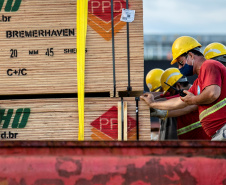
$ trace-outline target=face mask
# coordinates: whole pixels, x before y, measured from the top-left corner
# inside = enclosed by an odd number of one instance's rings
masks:
[[[193,64],[192,66],[187,64],[187,60],[186,59],[186,64],[180,69],[179,69],[182,75],[183,74],[185,76],[192,76],[193,74]],[[195,61],[192,61],[192,65],[194,62]]]
[[[189,65],[186,63],[183,67],[179,69],[182,75],[183,74],[185,76],[192,76],[193,74],[193,66]]]

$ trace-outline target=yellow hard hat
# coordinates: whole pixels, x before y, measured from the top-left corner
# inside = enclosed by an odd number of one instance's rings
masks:
[[[176,63],[176,59],[183,54],[187,52],[192,49],[196,48],[197,47],[201,47],[202,45],[195,39],[189,36],[182,36],[178,38],[174,41],[174,42],[172,46],[172,52],[173,60],[171,61],[171,65],[175,63]]]
[[[165,94],[167,92],[170,87],[171,85],[172,86],[183,76],[180,72],[178,68],[167,68],[169,69],[165,70],[161,77],[160,82],[161,80],[161,86],[164,92],[162,93]],[[166,82],[167,84],[163,83]],[[166,85],[169,84],[170,86]]]
[[[148,87],[151,93],[151,91],[156,91],[157,89],[157,88],[161,87],[160,79],[162,74],[164,71],[164,70],[158,68],[150,70],[146,76],[146,84]]]
[[[207,46],[206,47],[204,50],[204,57],[207,59],[211,59],[215,57],[222,56],[220,55],[225,55],[226,53],[226,48],[223,44],[219,43],[215,43],[217,42],[213,43],[212,43]]]

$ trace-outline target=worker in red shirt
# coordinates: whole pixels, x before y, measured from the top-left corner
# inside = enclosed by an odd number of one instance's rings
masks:
[[[182,36],[175,40],[172,46],[172,53],[173,59],[171,64],[178,63],[178,67],[181,73],[185,76],[189,76],[195,74],[199,75],[193,84],[193,85],[188,91],[184,90],[185,95],[187,96],[175,98],[164,102],[155,102],[153,96],[149,94],[143,94],[140,98],[144,100],[150,107],[159,109],[170,110],[177,109],[185,107],[189,105],[198,105],[199,114],[199,118],[203,128],[208,136],[212,137],[212,141],[221,140],[226,140],[226,77],[226,69],[224,65],[219,62],[215,60],[206,60],[202,53],[200,51],[201,44],[195,39],[191,37],[187,36]]]
[[[162,119],[164,119],[170,117],[177,117],[177,133],[178,139],[185,140],[210,140],[211,138],[205,133],[199,120],[199,115],[196,104],[182,109],[178,110],[161,110],[157,109],[156,108],[154,112],[151,112],[151,116],[156,116]],[[167,92],[169,92],[171,96],[170,96],[156,100],[158,101],[162,101],[170,99],[177,97],[179,97],[178,90],[183,89],[188,90],[192,85],[188,82],[187,78],[183,76],[177,68],[167,68],[169,69],[165,70],[161,77],[161,85],[163,89],[163,95]],[[173,86],[177,91],[169,87]],[[171,86],[166,85],[168,84]],[[164,83],[166,82],[167,84]]]
[[[157,99],[161,97],[163,91],[160,80],[164,70],[163,70],[159,68],[156,68],[149,71],[146,76],[146,84],[149,89],[149,91],[153,94],[155,99]],[[177,138],[177,134],[176,119],[171,117],[170,118],[162,119],[158,120],[160,124],[159,132],[158,136],[159,135],[158,139],[161,140],[174,140],[179,138]],[[155,122],[156,120],[151,117],[151,122]],[[153,109],[151,109],[150,112],[153,112]]]
[[[156,68],[149,71],[146,76],[146,84],[149,89],[149,93],[150,92],[155,96],[153,97],[158,98],[162,93],[161,83],[160,81],[161,75],[165,71],[159,68]],[[164,123],[168,122],[167,123],[169,122],[169,119],[165,120],[156,120],[152,117],[150,118],[151,122],[159,122],[159,128],[158,139],[161,140],[172,139],[176,139],[172,137],[171,136],[171,132],[172,128],[168,126],[169,125]],[[154,111],[152,110],[154,109],[150,109],[150,112]],[[151,135],[151,138],[153,138],[153,135]],[[176,130],[175,128],[174,130]],[[175,131],[174,133],[176,133]],[[177,139],[177,136],[176,137]]]

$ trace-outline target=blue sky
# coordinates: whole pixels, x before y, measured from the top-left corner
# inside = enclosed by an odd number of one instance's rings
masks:
[[[226,34],[226,0],[164,0],[143,0],[144,14],[143,25],[144,23],[144,34]]]

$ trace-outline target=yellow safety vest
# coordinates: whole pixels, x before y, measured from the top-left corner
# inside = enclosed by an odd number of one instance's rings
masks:
[[[191,131],[197,128],[202,127],[201,123],[199,121],[194,123],[193,123],[185,127],[178,129],[177,130],[177,135],[181,135]]]
[[[207,116],[215,112],[220,109],[226,105],[226,98],[224,99],[210,107],[200,113],[199,117],[200,121]]]

